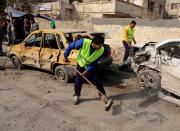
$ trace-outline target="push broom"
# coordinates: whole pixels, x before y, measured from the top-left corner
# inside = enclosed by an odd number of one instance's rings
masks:
[[[112,99],[109,99],[108,101],[108,99],[103,93],[98,90],[97,90],[99,94],[101,94],[102,97],[105,102],[105,111],[109,111],[111,108],[112,107],[113,103]],[[83,75],[82,76],[82,72],[81,74],[77,69],[73,67],[74,70],[82,77],[93,87],[96,88],[96,86],[91,82]]]

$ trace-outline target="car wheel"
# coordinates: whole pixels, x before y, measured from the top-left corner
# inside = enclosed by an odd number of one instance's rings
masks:
[[[160,88],[161,84],[161,80],[159,75],[156,71],[148,69],[145,69],[147,70],[140,71],[138,75],[138,81],[140,85],[141,88],[144,89],[148,89],[146,90],[153,89],[158,90]]]
[[[70,78],[65,67],[66,66],[61,65],[59,67],[58,65],[55,69],[55,75],[56,79],[60,81],[61,82],[68,83],[70,80]]]
[[[14,55],[11,59],[12,65],[13,63],[14,68],[19,70],[22,69],[22,65],[19,59],[15,56]]]

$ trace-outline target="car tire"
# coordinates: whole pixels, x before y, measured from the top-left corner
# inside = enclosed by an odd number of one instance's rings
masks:
[[[141,70],[138,74],[138,82],[141,88],[144,89],[149,90],[153,89],[156,90],[160,89],[161,83],[161,79],[159,74],[157,74],[159,73],[155,71],[150,69],[144,69],[146,70]]]
[[[68,83],[70,80],[70,78],[66,69],[64,65],[60,65],[56,67],[55,70],[55,75],[56,79],[60,81],[61,82]]]
[[[11,61],[15,69],[20,70],[21,70],[23,66],[18,58],[19,57],[13,56],[11,59]]]

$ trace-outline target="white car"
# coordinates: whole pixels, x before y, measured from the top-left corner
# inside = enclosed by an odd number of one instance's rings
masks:
[[[132,59],[131,63],[131,67],[134,71],[137,74],[139,83],[142,88],[149,89],[153,88],[159,90],[159,96],[162,98],[180,105],[180,53],[180,39],[170,39],[172,40],[168,40],[160,42],[152,42],[144,44],[139,44],[135,45],[131,53]]]

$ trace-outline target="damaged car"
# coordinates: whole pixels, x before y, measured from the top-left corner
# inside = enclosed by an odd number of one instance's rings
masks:
[[[173,103],[180,104],[180,99],[179,101],[180,95],[180,44],[180,39],[171,39],[173,40],[168,40],[160,42],[151,42],[144,44],[138,44],[133,47],[133,49],[131,53],[132,58],[131,65],[132,68],[137,75],[140,86],[141,87],[147,89],[155,89],[159,90],[159,96],[162,98],[170,101],[169,97],[173,99],[176,98],[178,99],[172,101],[175,102]]]
[[[25,65],[34,67],[50,71],[54,73],[56,78],[57,79],[64,82],[69,82],[69,80],[75,76],[76,76],[76,72],[72,67],[72,66],[76,66],[77,62],[77,60],[78,50],[72,50],[68,58],[70,62],[66,63],[63,60],[64,56],[64,52],[65,50],[71,42],[80,38],[86,37],[87,38],[93,38],[94,35],[98,35],[93,33],[89,34],[85,31],[76,30],[70,29],[71,30],[65,29],[41,29],[43,30],[38,30],[33,32],[28,36],[26,37],[24,41],[18,44],[14,44],[10,47],[8,55],[12,62],[12,63],[16,69],[21,69]],[[110,65],[111,65],[112,61],[110,46],[106,44],[104,44],[105,51],[99,62],[99,65],[101,69]]]

